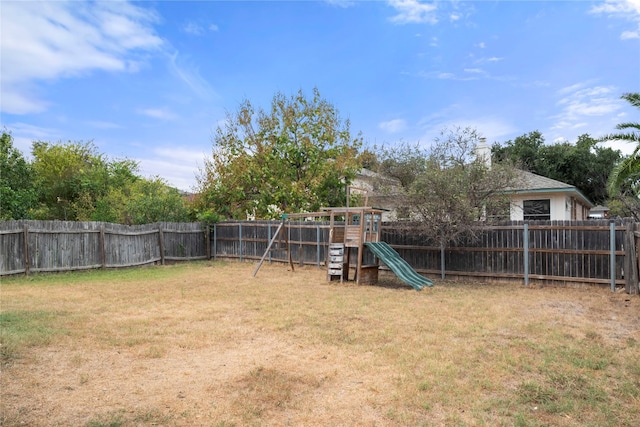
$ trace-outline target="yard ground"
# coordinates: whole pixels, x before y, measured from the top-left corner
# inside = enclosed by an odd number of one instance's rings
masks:
[[[283,265],[265,265],[253,279],[254,263],[200,263],[159,267],[1,279],[2,365],[0,406],[2,426],[330,426],[462,425],[511,426],[633,426],[640,417],[640,298],[602,288],[525,288],[516,284],[474,284],[447,281],[418,293],[387,275],[379,286],[357,286],[352,283],[326,282],[324,271],[309,267],[291,272]]]

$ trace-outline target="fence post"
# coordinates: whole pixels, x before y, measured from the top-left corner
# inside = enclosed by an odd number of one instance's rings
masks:
[[[105,231],[105,227],[103,223],[100,227],[100,239],[101,261],[101,268],[104,269],[106,268],[106,252]]]
[[[205,232],[205,237],[206,255],[208,260],[212,259],[211,258],[211,245],[210,226],[207,222]]]
[[[25,272],[25,276],[29,276],[30,272],[29,258],[29,254],[28,233],[28,225],[25,224],[24,227],[23,231],[24,239],[24,252]]]
[[[442,243],[440,248],[441,260],[441,280],[445,280],[445,245],[443,244]]]
[[[615,251],[616,247],[615,240],[615,222],[611,221],[610,224],[610,268],[611,288],[611,292],[615,292],[616,276],[616,272],[615,265],[616,267],[615,258]]]
[[[524,283],[525,286],[529,286],[529,233],[528,224],[525,222],[523,230],[523,253]]]
[[[625,289],[628,294],[636,294],[638,286],[638,273],[634,231],[635,225],[633,222],[628,222],[626,226],[624,243],[625,247]]]
[[[214,223],[213,234],[213,255],[214,261],[217,260],[217,224]]]
[[[321,225],[317,224],[317,237],[316,241],[317,245],[317,267],[320,268],[320,244],[320,226]]]
[[[242,223],[239,223],[239,258],[240,262],[242,262],[243,258],[242,241]]]
[[[159,227],[158,230],[159,236],[159,247],[160,251],[161,265],[165,265],[164,252],[164,239],[162,227]]]

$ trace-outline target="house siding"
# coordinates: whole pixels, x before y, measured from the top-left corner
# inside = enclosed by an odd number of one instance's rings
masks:
[[[519,194],[511,196],[511,203],[510,216],[512,221],[522,221],[524,217],[523,205],[525,200],[550,200],[550,220],[554,221],[567,220],[583,220],[588,219],[584,212],[588,212],[589,207],[577,200],[563,193],[548,193],[546,194],[534,193],[528,194]],[[573,214],[575,208],[575,217]]]

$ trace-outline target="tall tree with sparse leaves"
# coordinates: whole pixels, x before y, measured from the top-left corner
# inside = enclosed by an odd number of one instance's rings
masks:
[[[474,239],[482,228],[496,220],[508,219],[509,199],[504,190],[515,183],[516,178],[515,169],[505,162],[490,166],[478,153],[477,149],[480,142],[479,134],[474,128],[457,128],[443,130],[430,150],[424,150],[417,146],[403,144],[395,148],[384,150],[380,155],[381,172],[391,175],[401,180],[403,208],[408,210],[420,234],[440,247],[443,252],[447,245],[463,239]]]
[[[226,122],[215,130],[212,157],[206,160],[198,178],[200,196],[198,209],[202,212],[208,209],[228,218],[245,218],[249,213],[257,218],[273,218],[284,212],[303,212],[314,211],[323,206],[340,206],[344,204],[346,186],[354,177],[359,168],[357,155],[362,143],[361,137],[351,137],[349,120],[343,121],[334,106],[320,96],[318,89],[314,89],[312,98],[307,98],[302,91],[291,97],[278,93],[274,96],[269,111],[256,110],[248,100],[243,101],[237,111],[228,114]]]

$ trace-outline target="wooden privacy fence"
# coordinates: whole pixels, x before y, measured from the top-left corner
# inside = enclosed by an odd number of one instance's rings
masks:
[[[31,221],[0,221],[0,275],[40,272],[133,266],[151,263],[164,263],[168,260],[187,260],[219,258],[247,261],[260,260],[280,221],[257,221],[223,222],[210,226],[200,223],[160,223],[132,226],[95,222]],[[510,222],[484,229],[479,240],[450,246],[444,249],[444,275],[490,279],[521,280],[526,284],[533,282],[567,282],[619,286],[624,286],[629,293],[638,293],[638,269],[640,237],[640,225],[629,220],[595,221],[560,221]],[[381,229],[381,239],[391,245],[416,271],[428,275],[440,275],[443,260],[440,248],[421,237],[414,227],[397,223],[386,223]],[[289,221],[286,231],[292,258],[295,263],[324,267],[329,237],[329,222]],[[266,256],[269,262],[289,262],[284,242],[280,240]]]
[[[98,268],[127,267],[153,263],[164,263],[168,260],[184,260],[207,259],[211,258],[208,226],[200,223],[158,223],[136,226],[130,226],[98,222],[33,221],[22,220],[0,222],[0,275],[5,275],[35,272],[67,271]]]
[[[280,223],[279,221],[241,221],[239,222],[224,222],[213,225],[213,246],[212,253],[213,257],[237,259],[242,261],[249,260],[260,260],[265,252],[269,242],[274,235]],[[329,222],[291,221],[285,230],[293,259],[300,265],[306,264],[323,266],[326,259],[326,250],[329,237]],[[288,262],[284,239],[279,239],[266,257],[269,262],[275,261]]]
[[[521,280],[525,283],[579,283],[615,286],[624,286],[629,293],[638,293],[638,258],[635,241],[640,242],[640,227],[629,220],[592,220],[588,221],[546,221],[510,222],[484,229],[479,240],[464,242],[444,248],[445,276],[473,277],[483,279]],[[275,221],[221,222],[213,226],[212,257],[245,260],[260,260],[279,223]],[[421,237],[414,227],[397,223],[387,223],[382,227],[381,240],[389,244],[418,272],[429,275],[441,275],[442,255],[439,247]],[[292,257],[295,263],[323,266],[326,256],[329,227],[328,223],[291,221],[287,230]],[[283,245],[268,254],[268,261],[289,262]]]

